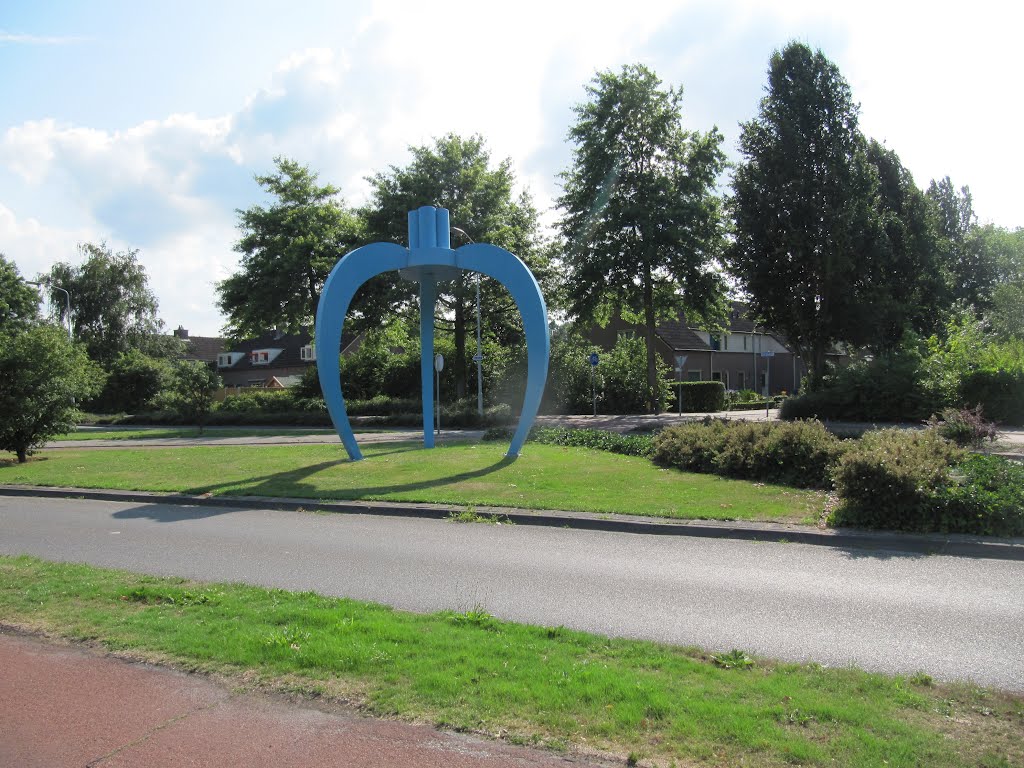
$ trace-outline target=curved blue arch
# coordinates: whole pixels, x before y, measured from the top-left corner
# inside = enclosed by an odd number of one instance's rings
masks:
[[[456,250],[455,266],[467,270],[479,272],[497,280],[508,289],[521,314],[527,347],[528,374],[523,404],[517,428],[506,455],[518,456],[538,413],[547,377],[550,351],[550,339],[545,302],[539,286],[530,270],[518,257],[506,250],[490,244],[468,244]]]
[[[383,272],[400,269],[408,263],[408,249],[393,243],[373,243],[350,252],[339,260],[327,278],[317,307],[315,344],[319,379],[327,408],[333,423],[352,461],[360,460],[362,456],[354,437],[341,390],[339,356],[344,320],[355,293],[365,282]]]
[[[339,352],[345,316],[356,292],[365,282],[383,272],[399,270],[404,276],[421,282],[421,383],[423,396],[424,444],[433,448],[433,312],[436,295],[436,283],[458,270],[474,271],[498,280],[511,294],[522,317],[528,355],[527,382],[519,421],[508,450],[507,456],[518,456],[539,410],[548,371],[550,344],[546,307],[540,288],[528,267],[511,252],[491,244],[470,244],[453,251],[448,247],[448,214],[447,210],[425,207],[410,213],[410,250],[393,243],[375,243],[356,249],[340,259],[327,278],[318,305],[316,319],[316,353],[320,383],[331,419],[352,461],[362,460],[362,454],[355,440],[341,390]]]

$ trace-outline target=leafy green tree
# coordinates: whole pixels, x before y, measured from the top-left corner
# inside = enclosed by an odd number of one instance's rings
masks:
[[[858,109],[838,68],[821,53],[794,41],[771,56],[767,89],[756,118],[743,124],[739,147],[743,159],[734,172],[732,207],[735,219],[735,241],[728,256],[732,271],[747,290],[752,309],[767,325],[783,332],[808,364],[812,386],[820,383],[826,371],[826,354],[835,342],[861,344],[870,339],[871,300],[877,291],[871,277],[885,236],[879,209],[877,175],[868,158],[865,141],[858,127]]]
[[[59,261],[40,281],[50,285],[49,299],[55,319],[66,325],[67,306],[65,294],[54,287],[58,286],[69,293],[74,340],[84,343],[90,358],[107,368],[121,355],[133,349],[156,355],[169,355],[177,348],[173,340],[161,334],[163,324],[158,317],[158,301],[149,286],[145,268],[138,262],[138,249],[115,252],[106,244],[83,243],[78,248],[84,260],[79,266]]]
[[[131,350],[121,355],[111,364],[103,390],[95,400],[88,404],[88,408],[101,412],[117,412],[121,411],[133,413],[146,409],[157,395],[168,386],[171,373],[171,367],[167,360],[148,356],[137,350]]]
[[[466,138],[450,133],[427,145],[409,147],[413,160],[405,167],[390,166],[389,170],[370,177],[371,199],[364,211],[368,240],[407,244],[407,213],[424,205],[448,208],[452,225],[464,231],[473,241],[490,243],[511,251],[529,266],[548,295],[552,277],[547,253],[538,234],[537,212],[528,193],[514,194],[515,178],[509,158],[494,167],[482,136]],[[465,395],[471,367],[467,347],[475,332],[475,277],[463,272],[458,279],[439,285],[439,310],[434,320],[440,333],[450,335],[454,341],[454,360],[448,361],[454,372],[457,397]],[[481,323],[487,335],[508,346],[522,341],[520,318],[507,291],[497,282],[485,277],[481,281]],[[376,295],[387,306],[412,306],[414,285],[410,283],[396,284],[392,277],[389,288],[378,289]],[[452,232],[453,248],[468,242],[463,234]]]
[[[72,430],[75,426],[78,413],[75,403],[98,393],[103,381],[102,371],[88,357],[82,346],[70,343],[64,330],[56,326],[43,323],[12,334],[0,346],[0,450],[15,452],[19,463],[26,462],[29,454],[55,435]]]
[[[873,330],[867,344],[878,351],[891,351],[899,344],[908,329],[926,337],[936,331],[951,301],[942,253],[937,207],[917,186],[895,152],[871,139],[867,147],[867,159],[875,169],[879,182],[879,212],[885,236],[872,264],[865,264],[873,293],[869,322]]]
[[[976,235],[985,254],[984,261],[995,265],[997,279],[990,296],[990,305],[986,318],[996,336],[1004,341],[1014,338],[1024,340],[1024,229],[1019,228],[1013,231],[987,224],[977,230]]]
[[[997,280],[997,266],[991,253],[985,249],[974,211],[970,191],[966,185],[957,191],[948,176],[938,182],[932,181],[927,192],[928,197],[938,206],[940,227],[944,237],[946,268],[949,274],[950,290],[953,301],[966,302],[981,311],[990,306],[992,290]]]
[[[227,333],[236,339],[257,335],[274,326],[290,334],[312,327],[321,290],[330,271],[342,256],[361,242],[362,230],[360,219],[347,208],[336,186],[317,184],[318,175],[296,161],[279,156],[274,159],[275,173],[255,177],[256,181],[273,199],[269,205],[255,205],[238,213],[241,237],[234,247],[241,255],[239,271],[217,285],[218,307],[227,317]]]
[[[213,409],[214,395],[222,386],[221,377],[204,363],[194,360],[180,360],[175,363],[172,373],[169,392],[172,405],[182,418],[188,422],[197,424],[201,434],[208,416]]]
[[[715,194],[716,180],[725,167],[721,135],[715,127],[706,133],[684,130],[681,121],[682,88],[663,88],[657,75],[642,65],[636,64],[598,74],[587,87],[588,101],[575,107],[576,121],[568,135],[575,144],[572,167],[563,174],[564,190],[558,202],[564,214],[559,227],[565,242],[565,287],[569,313],[584,321],[606,322],[616,309],[635,315],[644,326],[647,364],[644,394],[649,410],[657,412],[662,404],[658,382],[655,326],[660,317],[677,316],[685,309],[691,317],[710,318],[723,314],[723,282],[713,269],[725,242],[720,198]]]
[[[14,333],[25,329],[38,321],[39,294],[32,286],[28,285],[20,275],[16,265],[0,253],[0,335]]]

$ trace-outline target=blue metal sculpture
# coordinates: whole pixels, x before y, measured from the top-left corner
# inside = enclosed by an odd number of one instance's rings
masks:
[[[351,459],[360,460],[362,455],[354,437],[341,390],[339,352],[344,320],[352,299],[361,285],[376,275],[396,269],[403,277],[420,283],[420,313],[421,370],[424,446],[434,448],[434,394],[433,373],[434,319],[438,281],[455,279],[461,270],[474,271],[498,280],[510,292],[522,316],[528,356],[528,374],[521,415],[506,455],[517,457],[537,414],[547,376],[550,342],[545,303],[538,284],[527,266],[512,253],[495,245],[475,243],[451,250],[449,210],[425,206],[409,213],[409,249],[390,243],[373,243],[350,252],[340,259],[327,278],[318,306],[316,320],[316,351],[320,383],[332,421]]]

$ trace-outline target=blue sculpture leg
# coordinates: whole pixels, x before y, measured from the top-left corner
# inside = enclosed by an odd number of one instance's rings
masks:
[[[362,459],[348,418],[341,390],[339,357],[344,320],[354,294],[363,283],[383,271],[400,269],[408,259],[407,250],[396,244],[376,243],[351,251],[334,266],[325,283],[317,309],[315,343],[319,378],[325,401],[333,423],[352,461]]]
[[[421,357],[421,379],[424,443],[425,448],[434,448],[434,318],[437,294],[437,285],[433,280],[425,278],[420,282],[420,335]]]

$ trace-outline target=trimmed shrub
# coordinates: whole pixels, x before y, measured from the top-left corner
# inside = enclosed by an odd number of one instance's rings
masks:
[[[817,422],[775,423],[706,420],[701,423],[675,426],[662,431],[654,438],[654,458],[657,463],[690,471],[707,472],[738,478],[776,482],[802,487],[829,487],[831,469],[843,451],[843,443]]]
[[[964,458],[964,452],[932,430],[910,432],[895,428],[869,433],[850,445],[839,460],[833,473],[833,482],[843,505],[833,514],[833,524],[870,528],[915,531],[944,530],[942,506],[939,500],[944,487],[950,484],[952,466]]]
[[[839,439],[827,432],[819,421],[771,424],[762,422],[734,422],[726,432],[724,445],[713,461],[716,472],[727,476],[768,481],[801,487],[826,488],[831,485],[831,469],[843,451],[843,445]]]
[[[254,388],[248,388],[237,393],[227,395],[217,410],[222,413],[279,413],[293,410],[293,396],[289,390]]]
[[[718,381],[702,381],[700,382],[682,382],[681,386],[683,411],[689,413],[698,412],[717,412],[725,409],[725,388],[723,383]]]
[[[595,449],[625,455],[647,457],[653,453],[652,437],[645,435],[628,435],[602,430],[535,427],[528,434],[528,442]],[[486,441],[510,441],[514,433],[511,428],[493,428],[486,431],[483,438]]]
[[[678,425],[667,428],[655,435],[653,442],[653,459],[658,464],[689,471],[711,473],[715,471],[714,459],[720,454],[726,443],[726,436],[730,423],[722,420],[707,418],[702,422]]]

